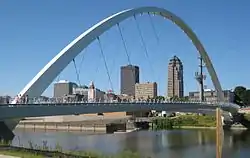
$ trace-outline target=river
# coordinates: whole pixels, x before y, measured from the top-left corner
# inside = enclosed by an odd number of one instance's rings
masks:
[[[215,158],[215,130],[181,130],[159,131],[143,131],[128,133],[106,134],[102,134],[88,135],[78,132],[36,131],[19,130],[13,131],[16,135],[12,145],[29,147],[29,142],[42,146],[44,141],[49,146],[54,147],[58,143],[64,150],[96,150],[105,153],[115,153],[124,150],[129,150],[140,153],[140,154],[154,158],[204,158]],[[224,133],[223,158],[245,158],[250,156],[250,132],[244,131],[228,131]]]

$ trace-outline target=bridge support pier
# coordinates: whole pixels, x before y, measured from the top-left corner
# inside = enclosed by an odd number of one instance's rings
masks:
[[[10,128],[9,130],[9,128],[4,121],[0,121],[0,139],[4,141],[12,141],[15,135],[14,134]]]
[[[16,126],[19,123],[20,119],[11,119],[9,120],[1,120],[0,123],[0,140],[3,141],[8,142],[13,140],[15,135],[14,134],[12,131]]]

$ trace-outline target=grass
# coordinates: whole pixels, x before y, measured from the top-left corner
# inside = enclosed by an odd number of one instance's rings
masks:
[[[244,114],[245,120],[246,118],[249,122],[250,120],[250,113],[245,113],[247,114]]]
[[[107,155],[96,152],[84,151],[75,151],[73,152],[67,152],[73,156],[80,156],[88,158],[142,158],[138,153],[134,153],[130,151],[123,151],[117,154],[111,155]],[[17,151],[7,150],[5,151],[0,151],[0,154],[5,155],[14,156],[24,158],[43,158],[46,156],[41,154],[30,153],[26,151]],[[52,157],[57,158],[62,157],[60,156],[55,155]],[[67,157],[66,155],[65,157]]]
[[[110,155],[102,154],[101,152],[95,151],[63,151],[63,150],[59,143],[56,143],[54,147],[49,147],[47,143],[47,141],[43,141],[41,146],[33,143],[30,141],[28,142],[29,146],[29,148],[22,148],[23,144],[19,144],[20,148],[10,146],[10,142],[1,141],[0,143],[0,154],[5,155],[15,156],[23,158],[36,158],[51,157],[58,158],[65,157],[69,157],[66,155],[70,155],[72,157],[76,156],[80,156],[84,158],[142,158],[142,156],[137,153],[136,153],[129,151],[122,151],[116,154]],[[6,148],[9,147],[11,148]]]
[[[0,151],[1,156],[2,155],[6,155],[19,157],[24,158],[44,158],[44,156],[43,155],[39,155],[31,153],[30,153],[23,151],[15,151],[7,150],[5,151]]]
[[[99,153],[95,151],[77,151],[73,152],[69,152],[73,155],[82,156],[84,156],[92,158],[142,158],[142,156],[137,153],[136,153],[129,151],[123,151],[119,153],[111,155],[107,155],[100,153]],[[149,158],[148,156],[147,158]]]

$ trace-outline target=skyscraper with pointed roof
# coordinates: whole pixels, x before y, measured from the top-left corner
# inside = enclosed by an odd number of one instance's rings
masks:
[[[167,93],[167,97],[183,97],[184,95],[184,85],[183,78],[183,65],[180,59],[176,56],[174,56],[174,57],[170,59],[168,66],[168,78]]]

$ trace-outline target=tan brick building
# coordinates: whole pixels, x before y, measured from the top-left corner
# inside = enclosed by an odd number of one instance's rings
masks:
[[[142,99],[153,98],[157,96],[157,83],[155,82],[152,83],[148,82],[146,83],[139,83],[135,84],[135,99]]]

